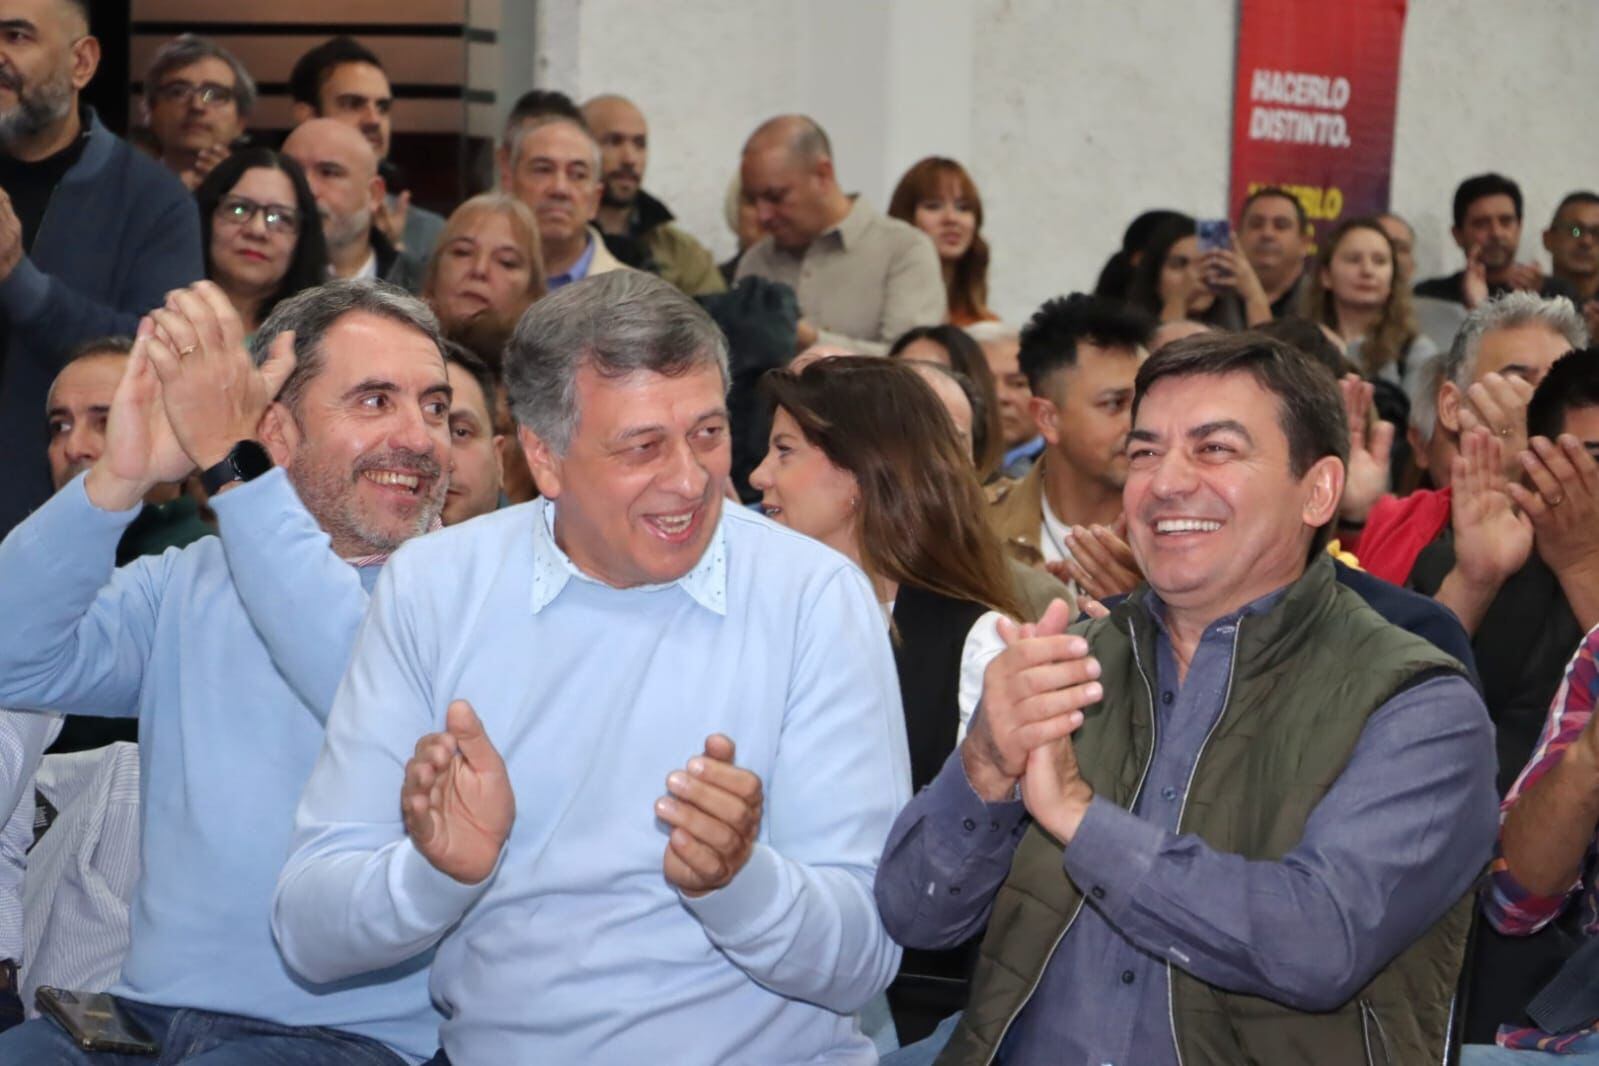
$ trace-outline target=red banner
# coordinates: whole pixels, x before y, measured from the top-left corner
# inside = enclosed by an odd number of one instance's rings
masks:
[[[1252,190],[1264,185],[1284,186],[1300,198],[1320,240],[1343,218],[1374,214],[1388,210],[1399,69],[1406,0],[1241,0],[1237,51],[1229,217],[1238,222],[1243,201]]]

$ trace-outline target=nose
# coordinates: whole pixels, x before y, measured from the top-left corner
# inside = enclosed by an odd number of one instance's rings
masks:
[[[245,227],[245,232],[253,236],[264,238],[269,235],[266,222],[265,211],[258,211],[250,218]]]
[[[447,420],[437,425],[430,423],[419,405],[399,403],[394,405],[396,413],[389,427],[389,443],[392,448],[437,459],[441,451],[449,454]]]
[[[66,438],[64,451],[67,461],[72,464],[96,462],[100,456],[103,446],[103,435],[81,422],[76,423]]]
[[[774,484],[771,468],[774,462],[774,453],[770,449],[761,462],[749,475],[749,484],[755,489],[764,493],[770,490]]]
[[[491,263],[491,254],[485,251],[472,256],[469,262],[469,277],[474,279],[487,280]]]
[[[703,498],[710,475],[693,449],[685,439],[676,443],[669,460],[658,481],[661,487],[687,500]]]
[[[1159,458],[1158,464],[1149,476],[1149,492],[1158,499],[1165,500],[1177,499],[1193,491],[1197,480],[1192,462],[1182,449],[1171,449]]]
[[[777,214],[776,209],[770,204],[763,202],[756,202],[755,209],[758,222],[763,229],[771,229],[776,222]]]

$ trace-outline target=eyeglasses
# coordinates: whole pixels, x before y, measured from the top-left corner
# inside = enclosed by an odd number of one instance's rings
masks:
[[[222,107],[234,102],[236,98],[236,92],[234,88],[211,82],[198,85],[182,80],[177,80],[161,84],[155,91],[156,99],[166,102],[187,105],[192,98],[197,98],[202,107]]]
[[[215,219],[238,228],[250,224],[259,213],[263,215],[268,231],[280,234],[294,234],[298,232],[299,216],[295,210],[281,205],[261,204],[247,198],[234,196],[226,198],[219,203],[215,211]]]
[[[1575,240],[1580,240],[1585,236],[1594,238],[1599,241],[1599,226],[1578,224],[1572,224],[1567,229],[1569,236]]]

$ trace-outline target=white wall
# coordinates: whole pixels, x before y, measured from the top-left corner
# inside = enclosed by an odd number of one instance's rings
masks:
[[[971,168],[985,199],[994,307],[1017,321],[1048,296],[1091,285],[1130,217],[1160,205],[1208,215],[1224,209],[1228,173],[1236,0],[572,0],[537,0],[532,69],[536,83],[584,98],[601,91],[622,92],[641,104],[653,127],[647,186],[721,256],[733,249],[722,219],[722,198],[744,138],[762,119],[784,111],[809,112],[829,130],[843,181],[883,206],[903,168],[927,153],[952,154]],[[1418,271],[1455,270],[1458,255],[1448,236],[1450,197],[1461,176],[1496,168],[1520,180],[1528,201],[1522,257],[1543,256],[1538,236],[1559,197],[1572,188],[1599,186],[1599,138],[1591,129],[1599,94],[1591,53],[1599,37],[1599,1],[1410,0],[1401,73],[1392,206],[1418,226]]]

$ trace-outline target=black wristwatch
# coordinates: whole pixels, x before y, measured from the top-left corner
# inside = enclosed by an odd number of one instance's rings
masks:
[[[223,487],[236,481],[247,482],[258,477],[272,469],[274,464],[266,449],[259,443],[253,440],[244,440],[236,443],[224,459],[200,474],[200,482],[207,495],[214,495]]]

